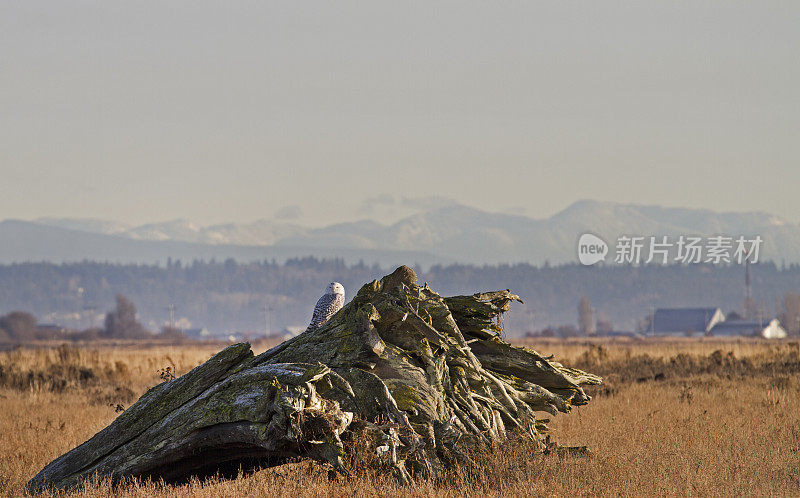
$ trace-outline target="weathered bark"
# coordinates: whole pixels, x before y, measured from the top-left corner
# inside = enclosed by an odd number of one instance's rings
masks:
[[[170,481],[252,466],[278,465],[294,458],[312,458],[345,473],[343,433],[356,430],[367,431],[370,449],[384,455],[400,482],[440,475],[442,467],[465,457],[464,445],[503,441],[509,428],[520,430],[546,450],[545,425],[534,412],[569,412],[570,406],[590,401],[580,385],[600,383],[599,377],[560,365],[528,349],[515,347],[501,340],[498,317],[520,298],[508,291],[442,298],[426,286],[418,286],[413,271],[402,266],[392,274],[363,286],[354,299],[322,326],[291,339],[255,357],[246,343],[230,346],[184,376],[156,386],[93,438],[50,463],[27,484],[31,490],[71,488],[90,475],[157,477]]]

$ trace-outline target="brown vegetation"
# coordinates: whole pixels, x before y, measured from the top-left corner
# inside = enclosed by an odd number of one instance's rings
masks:
[[[352,478],[330,478],[324,466],[302,462],[249,474],[233,480],[212,479],[171,487],[155,483],[129,482],[115,488],[103,481],[88,484],[76,496],[250,496],[387,495],[453,496],[467,494],[556,496],[579,495],[797,495],[800,483],[800,348],[796,342],[695,340],[647,341],[539,341],[530,345],[544,353],[553,353],[568,364],[586,368],[608,377],[609,383],[600,387],[593,402],[568,417],[556,417],[550,423],[554,436],[564,444],[588,445],[592,455],[538,454],[524,440],[513,440],[487,454],[475,455],[476,466],[456,468],[442,482],[426,482],[415,488],[403,488],[367,464],[371,455],[356,455],[355,467],[364,471]],[[168,375],[180,375],[208,358],[219,346],[111,347],[93,350],[65,347],[22,349],[0,353],[0,495],[19,495],[25,482],[51,459],[82,442],[116,417],[117,411]]]

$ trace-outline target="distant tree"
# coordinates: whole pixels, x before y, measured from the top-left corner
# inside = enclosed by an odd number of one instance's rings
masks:
[[[533,338],[541,337],[545,337],[549,338],[556,337],[557,333],[556,329],[549,326],[541,330],[533,331],[529,331],[524,334],[524,337]]]
[[[730,311],[726,316],[726,320],[742,320],[743,318],[738,312],[734,311]]]
[[[187,338],[183,331],[176,327],[165,325],[158,334],[158,338],[162,339],[171,340],[177,340],[175,341],[183,340]]]
[[[651,333],[653,328],[654,316],[652,312],[641,319],[637,321],[637,332],[647,335]]]
[[[572,325],[565,325],[557,327],[557,333],[560,337],[564,338],[575,337],[579,335],[579,331]]]
[[[588,298],[584,296],[581,296],[578,306],[578,319],[580,336],[581,335],[585,336],[594,334],[592,311],[591,305]]]
[[[540,331],[538,335],[542,337],[555,337],[557,333],[554,329],[550,327],[546,327],[546,328]]]
[[[757,317],[758,313],[757,305],[755,301],[752,297],[748,297],[743,300],[742,306],[744,318],[749,319],[753,319]]]
[[[36,318],[30,313],[19,311],[13,311],[1,317],[0,318],[0,330],[4,331],[7,336],[12,340],[24,342],[36,339],[37,323]]]
[[[116,295],[116,309],[106,314],[105,321],[105,335],[111,338],[134,339],[139,339],[149,336],[150,332],[145,329],[137,320],[137,311],[135,305],[131,301],[121,294]]]
[[[613,324],[606,316],[602,314],[598,314],[596,322],[596,330],[597,334],[607,334],[613,331]]]
[[[99,339],[104,335],[104,330],[97,328],[91,328],[76,332],[70,335],[70,339],[73,341],[93,341]]]
[[[781,315],[781,322],[787,330],[795,334],[800,333],[800,293],[786,292],[784,296],[783,307],[783,312]]]

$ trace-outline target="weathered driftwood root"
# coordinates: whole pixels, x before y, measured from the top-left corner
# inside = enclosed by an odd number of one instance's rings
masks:
[[[312,458],[345,473],[343,435],[358,430],[368,434],[369,451],[381,453],[401,483],[442,474],[443,467],[466,457],[463,449],[470,445],[502,441],[511,427],[540,443],[543,451],[551,447],[544,422],[536,418],[535,412],[568,412],[571,406],[590,401],[580,385],[600,383],[599,377],[555,363],[531,350],[512,346],[499,338],[500,326],[494,321],[519,297],[507,291],[443,298],[426,286],[418,287],[413,270],[401,266],[392,274],[363,286],[354,299],[320,328],[299,335],[256,357],[247,343],[230,346],[184,376],[155,386],[106,428],[81,445],[50,463],[27,484],[32,491],[70,488],[94,473],[115,478],[130,476],[162,478],[171,481],[250,467],[277,465],[296,458]]]

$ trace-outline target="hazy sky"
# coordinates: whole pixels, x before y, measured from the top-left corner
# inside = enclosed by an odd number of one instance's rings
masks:
[[[547,216],[582,198],[730,210],[765,210],[800,223],[800,1],[787,1],[535,2],[397,2],[307,2],[111,1],[85,2],[6,0],[0,3],[0,219],[51,216],[99,217],[137,223],[183,217],[207,223],[277,217],[314,225],[360,218],[390,193],[396,198],[441,196],[493,211],[521,209],[533,217]]]

